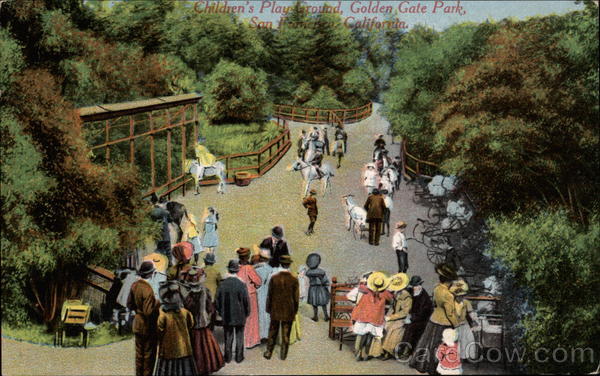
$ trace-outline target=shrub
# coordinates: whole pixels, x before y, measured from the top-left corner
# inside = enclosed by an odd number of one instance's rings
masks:
[[[222,60],[207,78],[205,84],[204,107],[208,117],[213,123],[228,123],[262,121],[271,114],[271,104],[269,100],[265,72],[244,67],[234,63]]]

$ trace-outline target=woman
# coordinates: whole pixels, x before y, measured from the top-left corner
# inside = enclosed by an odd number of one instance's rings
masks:
[[[159,346],[159,356],[155,371],[155,376],[180,376],[197,375],[195,363],[192,354],[192,347],[189,332],[194,325],[194,320],[191,313],[180,305],[180,294],[178,285],[175,283],[167,283],[169,287],[161,289],[161,297],[162,305],[159,311],[159,315],[157,323]]]
[[[246,323],[244,329],[244,348],[251,348],[260,344],[261,340],[260,336],[257,289],[262,285],[262,281],[249,261],[250,255],[250,249],[246,248],[239,248],[235,251],[238,253],[240,268],[236,275],[246,284],[250,303],[250,313],[246,320]]]
[[[476,325],[476,320],[473,320],[471,316],[475,314],[472,306],[469,300],[464,298],[468,291],[468,286],[464,280],[458,280],[451,286],[450,291],[455,297],[455,306],[459,325],[456,329],[457,333],[461,359],[473,360],[477,359],[477,347],[471,327]]]
[[[312,320],[316,322],[318,321],[318,307],[321,307],[323,312],[325,321],[329,321],[329,318],[327,310],[327,306],[330,297],[328,288],[329,284],[329,281],[324,270],[319,268],[318,267],[321,261],[321,256],[317,253],[310,253],[307,258],[306,264],[309,269],[305,274],[309,281],[309,286],[307,302],[308,304],[312,305],[314,314]]]
[[[182,234],[182,241],[188,241],[193,245],[194,249],[193,253],[194,259],[194,265],[201,266],[199,264],[200,254],[203,250],[198,229],[199,228],[198,223],[196,217],[192,214],[186,211],[181,224]]]
[[[256,272],[262,282],[261,286],[257,290],[258,309],[259,319],[259,331],[261,340],[263,339],[267,339],[270,325],[270,314],[266,310],[266,303],[268,295],[268,290],[270,278],[273,273],[273,268],[269,265],[270,253],[268,250],[259,250],[258,255],[258,261],[254,266]]]
[[[458,327],[458,320],[455,307],[454,297],[449,289],[453,281],[458,279],[456,272],[449,264],[441,264],[436,266],[435,270],[439,277],[440,284],[436,285],[433,292],[434,310],[428,322],[424,332],[419,341],[409,364],[411,367],[416,368],[419,372],[432,374],[436,372],[437,363],[436,354],[436,349],[442,341],[442,334],[444,330],[450,328],[452,329]]]
[[[213,311],[212,301],[210,291],[202,284],[204,277],[203,275],[200,282],[195,282],[190,284],[190,291],[184,305],[191,313],[194,319],[194,325],[191,332],[191,340],[196,368],[198,375],[207,375],[216,372],[224,366],[224,360],[219,346],[212,332],[209,328]]]
[[[207,251],[207,252],[214,253],[216,248],[219,244],[219,240],[217,230],[217,226],[219,219],[219,215],[213,207],[208,207],[205,211],[202,222],[204,224],[202,244]]]
[[[379,338],[383,337],[385,309],[386,301],[391,301],[393,297],[390,292],[386,290],[390,280],[381,272],[374,272],[369,275],[366,286],[360,284],[358,293],[362,295],[358,301],[352,312],[352,320],[354,321],[353,332],[357,335],[356,339],[355,348],[356,352],[355,356],[358,361],[367,360],[369,350],[374,338]]]
[[[412,307],[412,298],[410,294],[406,289],[409,282],[408,276],[404,273],[399,273],[391,277],[391,281],[388,290],[394,294],[394,301],[385,318],[386,322],[385,329],[386,334],[383,340],[382,346],[384,354],[384,360],[390,359],[396,355],[396,348],[402,341],[405,325],[405,321]]]
[[[421,336],[424,331],[426,326],[433,311],[433,304],[431,298],[422,285],[424,281],[417,275],[412,277],[409,284],[412,297],[412,306],[410,311],[409,320],[410,322],[405,325],[404,335],[402,341],[405,345],[400,352],[400,356],[403,360],[408,358],[416,347]]]
[[[167,271],[167,280],[176,280],[183,281],[186,279],[187,273],[191,270],[192,266],[190,262],[193,254],[193,245],[189,242],[181,242],[174,245],[172,252],[173,258],[175,259],[176,263],[170,267]]]

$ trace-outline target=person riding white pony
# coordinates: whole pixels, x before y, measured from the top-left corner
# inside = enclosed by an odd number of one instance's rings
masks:
[[[225,166],[222,162],[216,160],[215,156],[209,152],[205,146],[198,144],[195,148],[196,159],[191,160],[186,159],[184,167],[185,171],[194,177],[196,194],[199,194],[200,181],[205,177],[216,176],[220,180],[217,188],[217,192],[223,194],[225,193],[225,183],[226,181]]]
[[[327,188],[331,189],[331,184],[330,180],[334,175],[333,171],[328,164],[324,164],[320,171],[324,174],[320,175],[318,174],[317,167],[301,160],[302,159],[298,159],[291,165],[290,170],[295,171],[300,171],[305,182],[304,197],[306,197],[309,191],[311,183],[316,180],[321,180],[321,191],[325,194]]]
[[[380,182],[382,189],[388,190],[392,199],[396,188],[396,183],[398,179],[398,175],[395,168],[391,165],[383,169],[381,173],[381,178]]]

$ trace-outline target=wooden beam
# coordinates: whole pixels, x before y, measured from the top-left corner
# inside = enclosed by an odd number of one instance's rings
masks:
[[[130,164],[133,165],[134,163],[134,158],[135,146],[134,144],[135,140],[133,137],[135,132],[134,129],[135,124],[134,121],[133,115],[129,115],[130,121]]]

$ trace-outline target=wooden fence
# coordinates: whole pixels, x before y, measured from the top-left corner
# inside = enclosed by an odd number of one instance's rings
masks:
[[[403,167],[403,175],[410,179],[418,177],[430,179],[439,171],[439,166],[432,162],[427,161],[420,159],[413,155],[408,152],[405,139],[403,139],[400,144]]]
[[[367,118],[372,115],[373,102],[369,103],[359,107],[351,109],[330,109],[308,108],[298,106],[286,105],[274,105],[274,116],[278,118],[305,123],[318,124],[335,124],[337,123],[346,124],[358,122]]]
[[[199,124],[198,117],[198,104],[202,97],[196,93],[138,101],[86,107],[78,109],[79,118],[91,150],[95,162],[107,163],[128,161],[131,165],[142,163],[149,164],[149,188],[142,197],[147,197],[155,193],[160,196],[168,196],[180,188],[185,196],[187,184],[194,179],[185,172],[185,159],[194,158],[194,148],[198,139]],[[286,121],[278,118],[276,121],[282,132],[276,138],[256,151],[222,156],[216,159],[225,161],[227,182],[233,182],[235,172],[245,171],[250,173],[250,178],[255,178],[263,175],[272,168],[291,146],[291,140]],[[167,155],[157,157],[156,142],[163,147],[158,151]],[[202,185],[215,184],[217,180],[201,180]],[[173,153],[175,143],[179,147],[175,151],[178,155]],[[242,166],[248,160],[253,161]],[[139,149],[146,149],[142,154]]]

